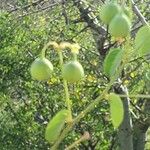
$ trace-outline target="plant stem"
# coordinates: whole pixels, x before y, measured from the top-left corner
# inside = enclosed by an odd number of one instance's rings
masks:
[[[116,79],[119,75],[124,66],[124,62],[120,68],[119,69],[117,73],[116,71],[116,74],[112,77],[110,82],[109,82],[107,87],[105,89],[100,96],[99,96],[90,104],[73,120],[72,124],[67,125],[67,126],[63,131],[59,138],[56,142],[51,148],[51,150],[57,150],[57,148],[61,142],[65,137],[67,133],[71,130],[73,126],[79,122],[80,120],[81,119],[89,112],[94,109],[97,104],[103,99],[104,99],[106,95]]]
[[[68,121],[71,122],[72,122],[72,117],[71,104],[72,104],[70,98],[68,87],[67,81],[63,78],[63,84],[65,93],[65,97],[67,98],[65,98],[68,111],[69,111],[69,116]],[[62,51],[60,50],[58,50],[59,57],[60,61],[61,73],[63,70],[63,58]]]
[[[86,140],[85,137],[82,137],[76,141],[65,149],[66,150],[70,150],[76,146],[80,143]]]
[[[59,138],[51,148],[51,150],[57,150],[57,148],[61,142],[65,137],[68,132],[72,129],[73,125],[73,122],[72,124],[68,124],[67,126],[63,131]]]
[[[128,95],[118,94],[118,96],[123,97],[138,98],[144,98],[149,99],[150,97],[150,95],[139,94],[135,95]]]
[[[58,48],[58,44],[55,42],[49,41],[43,48],[41,52],[41,58],[45,58],[45,54],[47,49],[49,46],[53,46],[55,49],[57,45]]]
[[[64,130],[55,144],[53,145],[52,150],[56,150],[59,145],[61,142],[65,137],[67,133],[71,130],[73,126],[79,122],[87,113],[94,109],[97,104],[98,104],[103,98],[104,100],[109,90],[113,84],[120,74],[122,70],[123,69],[125,64],[127,64],[127,63],[129,59],[129,58],[127,60],[127,57],[129,57],[129,55],[128,56],[126,52],[124,49],[124,52],[122,60],[123,60],[122,64],[118,70],[115,74],[114,77],[113,75],[109,83],[108,82],[108,86],[105,89],[101,94],[101,95],[97,97],[94,101],[85,108],[73,121],[72,124],[68,125]],[[128,46],[129,42],[130,41],[127,41],[127,48],[129,45]]]
[[[133,10],[138,17],[140,21],[141,21],[143,25],[145,25],[149,26],[149,25],[145,18],[140,11],[136,5],[134,1],[135,0],[130,0],[132,4]]]
[[[46,44],[43,48],[41,52],[41,58],[45,58],[46,49],[50,46],[50,42]]]
[[[73,60],[76,61],[77,61],[77,54],[76,53],[72,53],[73,57]]]
[[[85,114],[89,112],[91,110],[92,110],[95,105],[104,98],[105,98],[104,93],[109,90],[109,89],[111,85],[110,84],[104,92],[103,91],[103,96],[101,95],[95,99],[95,101],[88,106],[85,110],[86,111],[81,112],[74,120],[73,123],[67,126],[62,133],[60,137],[52,148],[51,150],[56,150],[57,147],[60,143],[65,137],[67,133],[71,130],[74,125],[79,122],[81,118],[83,118]],[[127,95],[123,95],[119,94],[120,97],[133,97],[146,98],[150,98],[150,95],[129,95],[131,96]]]
[[[94,109],[97,104],[103,99],[104,99],[108,92],[111,87],[116,79],[115,77],[117,76],[114,76],[111,80],[108,85],[102,93],[101,95],[96,98],[94,102],[88,105],[88,107],[86,107],[86,109],[81,112],[74,120],[74,123],[76,123],[80,121],[80,119],[84,117],[85,115],[86,114],[90,111]],[[119,73],[116,74],[119,75]]]

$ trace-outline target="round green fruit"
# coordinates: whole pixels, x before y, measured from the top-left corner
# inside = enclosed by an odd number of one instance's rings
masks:
[[[126,15],[122,14],[118,14],[120,15],[116,15],[112,20],[110,23],[109,28],[109,32],[113,37],[118,38],[124,38],[129,35],[130,31],[130,29],[131,23],[129,19]]]
[[[44,58],[37,58],[32,64],[30,70],[32,78],[37,80],[40,81],[47,81],[50,77],[53,70],[53,66],[52,64],[48,59]]]
[[[63,75],[64,79],[65,79],[70,82],[76,82],[81,80],[84,76],[84,71],[82,65],[77,61],[72,61],[68,62],[68,63],[64,65],[63,69],[63,73],[62,71]]]
[[[110,3],[107,3],[103,6],[102,7],[100,15],[101,20],[106,24],[109,24],[114,17],[116,15],[120,13],[121,11],[121,7],[117,4],[112,2],[108,2]]]

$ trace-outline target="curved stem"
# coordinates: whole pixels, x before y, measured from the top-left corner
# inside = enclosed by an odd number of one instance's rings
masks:
[[[77,54],[76,53],[72,53],[73,57],[73,60],[77,61]]]
[[[41,58],[45,58],[45,54],[48,47],[52,45],[52,42],[51,41],[47,43],[43,48],[41,52]]]
[[[41,58],[45,58],[46,49],[47,49],[49,45],[47,43],[43,48],[41,52]]]
[[[69,120],[67,121],[72,122],[72,115],[71,106],[71,102],[69,93],[67,81],[63,78],[63,84],[65,93],[66,101],[67,108],[69,112],[69,119],[68,117]],[[58,51],[60,61],[61,73],[63,70],[63,57],[62,52],[63,51],[59,50]]]

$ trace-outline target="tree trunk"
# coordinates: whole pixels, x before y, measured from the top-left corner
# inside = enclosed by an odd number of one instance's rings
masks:
[[[137,123],[134,127],[134,150],[144,150],[145,144],[146,132],[148,128],[144,127],[145,126],[140,123]]]
[[[149,99],[147,100],[146,101],[144,106],[144,110],[143,113],[145,114],[141,114],[140,118],[139,118],[135,124],[133,130],[134,128],[133,134],[134,132],[134,150],[144,150],[145,146],[146,137],[146,133],[150,125],[150,99]],[[148,119],[143,119],[146,118]]]

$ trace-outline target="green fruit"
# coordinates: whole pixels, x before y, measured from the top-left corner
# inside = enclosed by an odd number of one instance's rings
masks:
[[[137,33],[135,39],[135,46],[138,51],[140,55],[145,55],[150,53],[150,43],[149,45],[150,41],[150,27],[146,25],[146,26],[141,27]]]
[[[65,124],[65,122],[68,116],[68,112],[69,114],[68,110],[64,110],[66,109],[59,111],[52,119],[48,124],[46,128],[45,135],[45,139],[51,143],[55,142],[58,138],[61,132],[61,131],[63,128]]]
[[[63,70],[63,75],[64,79],[65,79],[70,82],[76,82],[80,80],[84,77],[84,71],[82,65],[77,61],[72,61],[68,62],[68,63],[64,65]]]
[[[119,14],[121,10],[121,8],[118,4],[111,2],[107,3],[106,4],[102,6],[100,17],[102,21],[106,24],[109,24],[115,15]]]
[[[109,27],[109,31],[112,36],[116,38],[124,38],[129,35],[130,31],[130,29],[131,23],[129,19],[126,15],[122,14],[118,14],[120,15],[115,16],[110,23]]]
[[[32,64],[30,70],[32,78],[37,80],[40,81],[45,81],[49,79],[53,70],[53,66],[52,64],[48,59],[44,58],[37,58]]]

